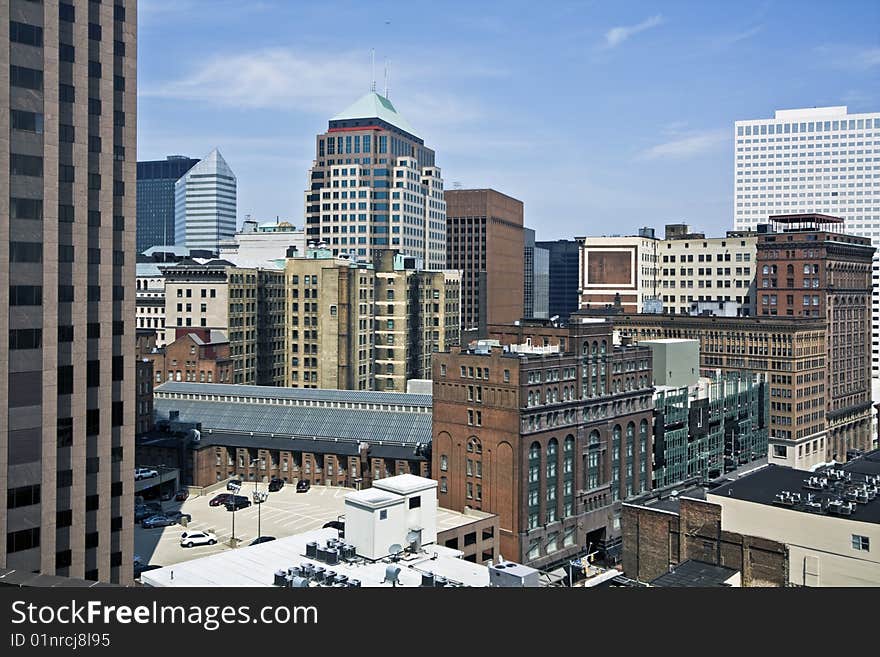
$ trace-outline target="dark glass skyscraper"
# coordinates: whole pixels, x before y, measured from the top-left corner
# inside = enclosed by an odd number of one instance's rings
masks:
[[[549,317],[558,316],[561,321],[567,322],[570,315],[578,310],[579,249],[577,242],[573,240],[558,240],[554,241],[537,241],[536,246],[549,250]]]
[[[162,160],[137,162],[137,252],[141,253],[155,245],[175,245],[175,183],[201,160],[175,155]]]
[[[97,3],[86,0],[0,1],[0,135],[0,337],[0,501],[0,566],[16,570],[123,583],[132,582],[135,406],[135,270],[136,94],[137,13],[135,0]]]

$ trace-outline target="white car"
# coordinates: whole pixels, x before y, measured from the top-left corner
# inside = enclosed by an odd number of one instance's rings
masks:
[[[158,471],[148,468],[136,468],[135,473],[135,481],[149,478],[158,477],[159,475]]]
[[[192,547],[196,545],[213,545],[217,543],[217,539],[215,533],[204,531],[194,530],[192,531],[182,532],[180,542],[181,547]]]

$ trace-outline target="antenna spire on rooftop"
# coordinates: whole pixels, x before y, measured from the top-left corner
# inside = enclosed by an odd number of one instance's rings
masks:
[[[375,50],[374,47],[371,51],[371,92],[376,92],[375,69]]]

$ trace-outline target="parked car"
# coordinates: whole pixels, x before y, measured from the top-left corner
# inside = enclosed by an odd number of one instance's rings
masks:
[[[233,497],[232,494],[227,493],[223,493],[217,495],[209,501],[209,506],[217,506],[224,505]]]
[[[174,497],[174,493],[172,490],[168,490],[161,493],[161,500],[164,501],[170,501]]]
[[[176,501],[184,501],[188,499],[189,493],[188,489],[181,489],[176,492],[175,498]]]
[[[146,518],[142,522],[142,527],[146,529],[157,527],[162,527],[180,523],[184,518],[188,523],[192,519],[190,514],[185,514],[177,511],[154,515]]]
[[[149,478],[158,477],[159,473],[155,469],[145,468],[135,468],[135,481]]]
[[[231,479],[227,484],[227,490],[232,491],[242,486],[242,480],[236,479]]]
[[[180,545],[183,547],[192,547],[196,545],[215,545],[218,539],[214,533],[200,530],[194,530],[181,533]]]
[[[143,505],[147,516],[151,515],[155,515],[163,513],[163,508],[161,502],[150,501],[152,502],[147,502]]]
[[[175,524],[174,520],[163,514],[146,517],[143,519],[141,524],[144,529],[150,529]]]
[[[310,481],[306,480],[301,480],[297,482],[296,493],[307,492],[310,488]]]
[[[262,536],[253,540],[249,545],[255,545],[271,541],[276,540],[274,536]]]
[[[251,506],[252,503],[251,500],[244,496],[237,495],[233,495],[225,504],[226,509],[229,511],[237,510]]]
[[[268,492],[275,492],[279,491],[283,488],[285,483],[283,479],[277,478],[273,478],[268,485]]]
[[[135,522],[140,522],[149,515],[145,506],[142,504],[135,506]]]

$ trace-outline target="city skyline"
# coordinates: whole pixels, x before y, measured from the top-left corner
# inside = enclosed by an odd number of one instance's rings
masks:
[[[380,93],[385,89],[384,60],[390,58],[390,100],[435,149],[449,189],[491,187],[524,200],[527,222],[543,240],[606,231],[607,219],[614,217],[616,233],[631,233],[641,225],[683,220],[713,235],[733,226],[732,158],[735,120],[772,115],[776,109],[848,104],[850,112],[873,111],[880,105],[875,82],[880,61],[872,26],[880,16],[880,9],[865,2],[841,12],[830,6],[813,6],[805,13],[784,4],[746,3],[729,16],[722,7],[663,7],[641,2],[622,9],[565,4],[541,9],[457,6],[433,17],[434,33],[451,35],[445,40],[424,35],[422,7],[406,11],[395,5],[341,7],[349,19],[328,33],[323,13],[307,7],[269,1],[248,5],[246,23],[238,3],[218,2],[207,16],[198,2],[146,1],[141,6],[143,69],[140,76],[139,159],[162,158],[170,152],[206,152],[218,145],[241,178],[239,215],[264,219],[282,215],[302,224],[302,190],[314,155],[314,135],[325,128],[327,119],[367,92],[374,76]],[[371,75],[370,50],[375,47],[375,76]],[[545,193],[551,184],[559,193]]]

